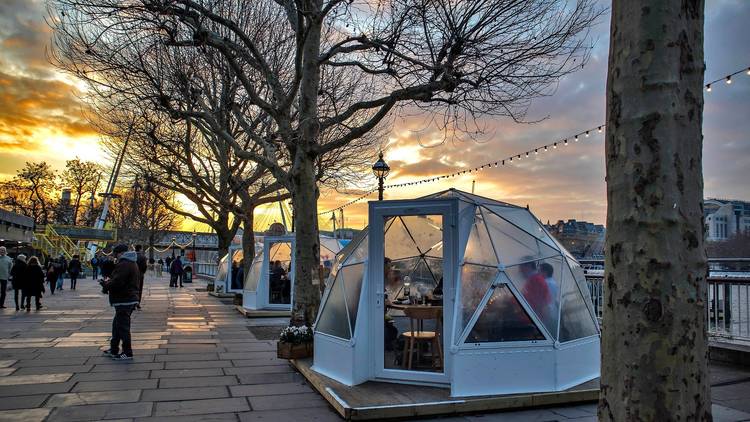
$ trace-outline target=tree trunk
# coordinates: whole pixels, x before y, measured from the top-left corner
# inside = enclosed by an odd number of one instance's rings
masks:
[[[249,273],[252,262],[255,255],[255,237],[253,229],[253,225],[254,215],[253,217],[254,207],[250,207],[249,209],[245,209],[245,214],[243,217],[243,234],[242,239],[244,271],[245,277]],[[244,279],[242,282],[244,288]]]
[[[155,255],[154,244],[155,246],[155,239],[156,233],[152,231],[149,235],[148,239],[149,253],[149,260],[153,260]]]
[[[296,189],[292,193],[295,212],[295,271],[294,302],[292,316],[292,324],[299,325],[304,323],[311,326],[314,322],[320,302],[320,280],[318,268],[320,264],[319,253],[319,237],[317,213],[317,184],[315,179],[314,162],[310,160],[303,163],[304,167],[295,180]]]
[[[219,260],[228,254],[229,248],[235,235],[235,233],[230,230],[225,229],[223,230],[215,230],[217,235],[218,241],[218,258]],[[228,261],[228,265],[231,265],[231,261],[232,260]]]
[[[317,205],[318,191],[315,166],[316,156],[312,151],[317,147],[319,134],[318,107],[317,103],[320,79],[320,66],[319,62],[321,29],[321,22],[318,14],[322,7],[321,0],[304,1],[305,9],[318,12],[311,13],[304,19],[307,26],[302,51],[302,68],[304,69],[300,85],[299,114],[300,144],[295,155],[295,164],[291,176],[291,190],[295,213],[295,276],[294,299],[291,324],[312,326],[315,320],[320,302],[319,249],[319,236],[317,214]]]
[[[703,242],[702,121],[703,97],[703,1],[667,0],[614,0],[612,8],[611,38],[607,92],[607,119],[606,152],[608,207],[606,245],[606,291],[602,333],[602,367],[599,418],[604,421],[712,420],[707,366],[706,301],[706,260]]]

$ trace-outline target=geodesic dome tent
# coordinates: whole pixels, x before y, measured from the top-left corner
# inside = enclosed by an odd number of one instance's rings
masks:
[[[217,272],[214,280],[215,290],[219,290],[218,285],[221,291],[226,292],[241,291],[242,287],[241,282],[236,279],[239,272],[238,268],[243,259],[243,251],[241,246],[231,245],[226,256],[225,254],[219,261],[217,268]]]
[[[251,310],[269,309],[274,310],[290,310],[293,302],[294,280],[294,253],[295,237],[293,233],[279,236],[265,236],[261,246],[256,246],[256,254],[249,270],[245,277],[243,292],[243,308]],[[337,253],[342,249],[338,240],[327,236],[320,236],[320,262],[323,267],[330,269]],[[280,265],[275,265],[276,261]]]
[[[326,289],[315,326],[314,370],[348,385],[377,380],[451,387],[452,396],[524,393],[563,390],[599,377],[599,329],[583,272],[576,260],[550,235],[528,209],[455,190],[449,190],[415,200],[369,202],[369,226],[338,255]],[[431,343],[410,346],[409,338],[434,338]]]

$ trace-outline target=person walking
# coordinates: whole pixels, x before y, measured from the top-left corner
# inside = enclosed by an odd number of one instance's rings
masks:
[[[156,265],[156,276],[160,278],[162,275],[163,270],[164,262],[162,258],[159,258]]]
[[[90,262],[92,269],[92,279],[95,280],[98,278],[99,272],[99,266],[101,258],[101,255],[98,251],[91,260]]]
[[[0,246],[0,289],[2,290],[0,293],[0,308],[5,308],[5,302],[8,283],[13,265],[13,261],[7,254],[7,250],[5,246]]]
[[[104,292],[108,293],[110,304],[115,310],[112,327],[112,336],[109,349],[102,352],[114,360],[133,360],[133,355],[130,330],[132,313],[138,303],[140,271],[137,262],[137,255],[135,251],[129,251],[128,245],[120,244],[113,249],[113,254],[117,261],[114,270],[109,278],[101,282]],[[120,342],[123,347],[120,349]]]
[[[23,296],[26,301],[25,306],[28,313],[31,309],[31,296],[35,297],[36,310],[42,309],[41,299],[42,295],[45,290],[44,286],[45,274],[41,266],[37,257],[31,257],[28,261],[23,282]]]
[[[50,286],[50,292],[53,296],[58,282],[57,268],[59,268],[59,264],[57,263],[55,259],[51,258],[48,262],[46,268],[46,277],[48,282]]]
[[[140,276],[139,281],[139,302],[136,306],[136,309],[141,309],[140,303],[142,299],[143,288],[145,280],[145,276],[148,266],[146,257],[142,250],[142,245],[136,245],[135,250],[137,258],[137,263],[139,271]]]
[[[68,265],[68,272],[71,286],[71,290],[75,290],[78,277],[79,277],[82,270],[82,266],[81,264],[79,255],[74,255],[72,259]]]
[[[19,254],[16,258],[15,262],[11,271],[12,283],[14,291],[14,300],[17,311],[24,309],[25,297],[23,292],[25,280],[27,264],[25,255]],[[21,297],[19,301],[19,293]]]
[[[182,279],[183,267],[180,257],[178,255],[172,262],[170,268],[170,276],[171,274],[170,283],[170,287],[176,287],[179,279],[179,287],[183,287]]]
[[[57,266],[55,270],[58,277],[57,282],[56,289],[61,291],[63,290],[64,276],[67,270],[68,263],[63,254],[61,254],[57,261]]]

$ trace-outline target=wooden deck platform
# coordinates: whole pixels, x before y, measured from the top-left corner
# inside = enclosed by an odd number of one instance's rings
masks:
[[[597,379],[562,392],[521,394],[459,398],[450,397],[449,389],[401,384],[377,382],[367,382],[358,386],[350,387],[317,373],[311,369],[312,359],[290,361],[345,420],[369,420],[444,415],[529,408],[567,404],[590,402],[598,401],[599,383]]]
[[[263,310],[249,310],[240,305],[236,305],[236,309],[243,315],[248,318],[262,318],[285,317],[291,317],[291,311]]]

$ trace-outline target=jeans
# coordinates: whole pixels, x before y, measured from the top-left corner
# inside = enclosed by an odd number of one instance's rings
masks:
[[[119,346],[122,341],[122,352],[132,357],[131,334],[130,335],[131,320],[131,315],[136,305],[115,305],[115,315],[113,319],[112,330],[112,336],[110,346],[111,354],[117,354],[120,350]]]
[[[98,276],[99,272],[99,270],[97,266],[95,264],[92,269],[92,279],[96,280]]]
[[[0,307],[4,307],[6,296],[8,280],[0,280],[0,289],[1,287],[2,291],[0,294]]]
[[[64,274],[60,274],[57,281],[56,286],[57,289],[59,290],[63,290]]]
[[[71,288],[73,291],[76,287],[76,286],[78,275],[76,274],[72,274],[70,276]]]

